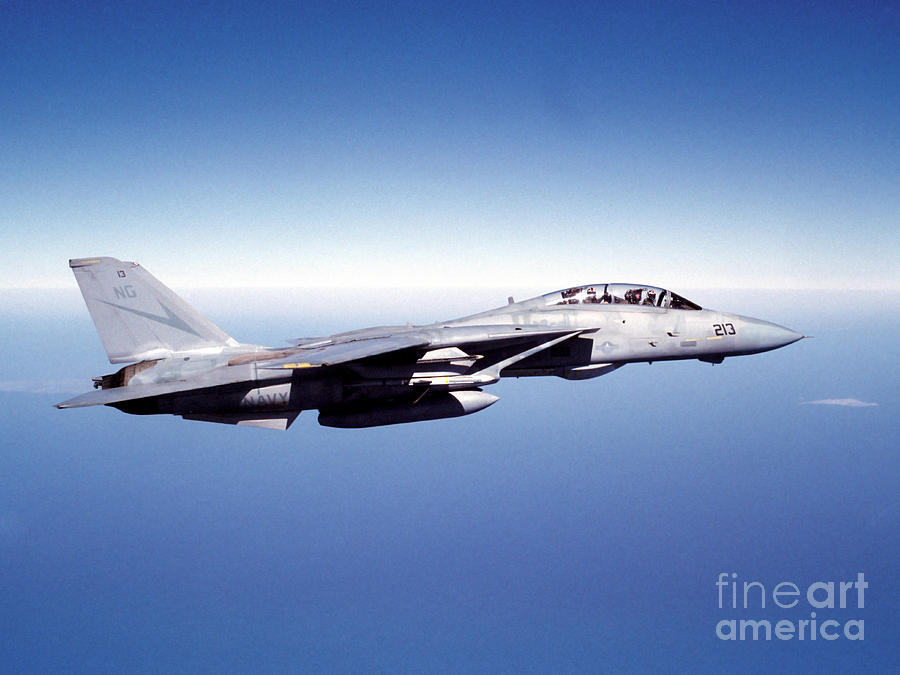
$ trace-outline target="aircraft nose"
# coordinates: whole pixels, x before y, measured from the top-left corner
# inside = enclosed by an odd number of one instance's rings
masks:
[[[741,317],[743,347],[749,351],[758,352],[776,349],[793,343],[805,337],[804,335],[780,325],[758,319],[746,317]]]

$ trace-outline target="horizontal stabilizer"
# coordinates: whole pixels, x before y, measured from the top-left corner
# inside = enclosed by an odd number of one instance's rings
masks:
[[[234,383],[234,375],[222,370],[214,370],[206,374],[190,379],[159,383],[143,384],[136,384],[106,389],[99,389],[85,393],[60,403],[54,406],[61,409],[87,407],[98,405],[107,405],[126,401],[159,396],[220,386]]]

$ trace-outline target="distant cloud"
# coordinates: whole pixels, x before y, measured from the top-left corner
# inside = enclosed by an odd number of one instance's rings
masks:
[[[866,402],[851,398],[833,398],[831,399],[826,399],[802,402],[805,405],[825,405],[849,407],[853,407],[857,408],[862,407],[869,407],[878,406],[878,404],[873,402]]]
[[[43,394],[51,393],[55,394],[74,393],[82,392],[89,387],[83,380],[73,379],[60,379],[56,380],[0,380],[0,393],[20,393]]]

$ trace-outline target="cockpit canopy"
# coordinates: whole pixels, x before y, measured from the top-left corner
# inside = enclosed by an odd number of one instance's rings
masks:
[[[627,284],[596,284],[566,289],[545,295],[546,305],[605,304],[625,304],[647,306],[670,309],[701,310],[700,306],[686,299],[679,295],[658,287]]]

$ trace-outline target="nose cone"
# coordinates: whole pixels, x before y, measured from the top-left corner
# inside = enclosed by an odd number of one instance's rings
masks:
[[[758,319],[747,317],[740,317],[742,350],[746,353],[757,353],[776,349],[793,343],[805,337],[800,333],[776,324]]]

